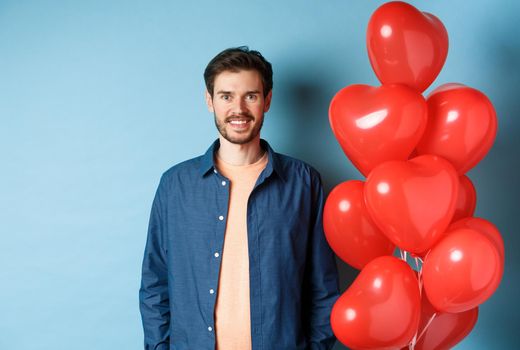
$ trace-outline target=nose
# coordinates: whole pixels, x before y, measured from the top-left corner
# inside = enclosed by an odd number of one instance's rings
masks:
[[[234,102],[233,109],[233,113],[239,115],[240,115],[246,112],[247,110],[246,106],[246,102],[242,99],[236,99]]]

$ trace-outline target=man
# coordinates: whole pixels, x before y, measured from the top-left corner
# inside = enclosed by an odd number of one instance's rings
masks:
[[[266,141],[260,138],[260,131],[272,97],[272,67],[259,52],[240,47],[222,51],[208,65],[204,74],[207,89],[206,100],[209,110],[213,115],[220,136],[204,155],[178,164],[163,174],[153,202],[142,269],[142,280],[139,297],[145,337],[145,349],[203,350],[207,349],[232,350],[331,349],[335,340],[330,327],[330,311],[338,295],[337,271],[333,254],[325,241],[322,226],[323,193],[319,173],[303,162],[274,152]]]

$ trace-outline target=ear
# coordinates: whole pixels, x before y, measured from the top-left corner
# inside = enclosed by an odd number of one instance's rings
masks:
[[[272,96],[272,89],[265,98],[264,101],[264,113],[268,112],[268,111],[270,108]]]
[[[209,112],[214,112],[213,101],[212,102],[212,97],[208,91],[206,89],[205,91],[205,98],[206,102]]]

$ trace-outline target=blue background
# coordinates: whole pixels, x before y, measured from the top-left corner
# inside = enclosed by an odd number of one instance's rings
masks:
[[[203,153],[217,135],[212,118],[204,105],[202,71],[209,60],[223,48],[246,44],[261,51],[273,64],[275,77],[274,98],[262,134],[276,150],[305,160],[321,171],[327,191],[341,181],[361,177],[343,154],[330,129],[327,114],[328,103],[337,90],[352,83],[378,84],[369,64],[365,46],[365,30],[370,15],[383,1],[167,1],[58,1],[0,1],[0,349],[142,349],[142,331],[138,309],[139,276],[150,204],[161,173],[173,164]],[[436,14],[445,24],[451,40],[446,65],[432,87],[448,82],[460,82],[481,90],[494,102],[499,118],[498,138],[488,156],[469,174],[478,191],[477,215],[494,222],[502,232],[506,248],[505,276],[496,294],[482,306],[477,327],[457,349],[510,349],[520,346],[515,334],[520,321],[517,298],[520,282],[518,244],[517,186],[520,137],[518,88],[520,84],[519,3],[514,1],[411,1],[422,10]],[[356,272],[340,262],[343,291]]]

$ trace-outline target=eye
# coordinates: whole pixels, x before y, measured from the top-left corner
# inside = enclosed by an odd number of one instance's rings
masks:
[[[227,101],[231,100],[231,96],[226,94],[222,94],[221,97],[222,100]]]
[[[252,102],[256,101],[258,97],[257,96],[256,94],[248,94],[246,97],[247,100],[251,102]]]

